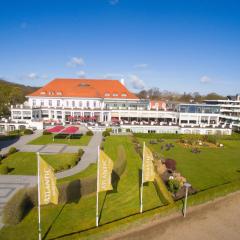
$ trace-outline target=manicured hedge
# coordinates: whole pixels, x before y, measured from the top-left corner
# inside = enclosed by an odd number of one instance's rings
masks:
[[[110,132],[108,131],[103,131],[102,134],[103,138],[104,137],[110,136]]]
[[[0,174],[7,174],[9,170],[7,166],[3,164],[1,164],[0,167]]]
[[[89,136],[93,136],[94,135],[93,131],[90,130],[86,132],[86,135]]]
[[[33,206],[31,199],[27,193],[27,189],[20,189],[7,203],[4,208],[3,213],[3,222],[6,224],[14,225],[19,223],[27,214],[32,208]]]
[[[118,157],[114,164],[114,166],[113,171],[120,177],[122,175],[126,168],[127,163],[126,158],[126,153],[124,148],[123,145],[120,145],[119,147],[118,145],[117,152],[118,150],[117,155]]]
[[[15,147],[11,147],[8,152],[8,156],[9,155],[16,153],[18,151]]]
[[[33,131],[30,129],[25,129],[23,133],[25,134],[23,135],[29,135],[33,134]]]

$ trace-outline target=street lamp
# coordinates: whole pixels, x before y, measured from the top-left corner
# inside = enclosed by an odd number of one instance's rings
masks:
[[[185,184],[184,182],[184,185],[186,190],[185,194],[184,209],[183,216],[186,217],[187,203],[188,194],[188,190],[191,186],[191,184],[186,182]]]

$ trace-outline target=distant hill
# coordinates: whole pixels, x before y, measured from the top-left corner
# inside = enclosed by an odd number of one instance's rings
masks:
[[[5,117],[9,116],[9,106],[12,105],[19,104],[23,103],[26,99],[25,96],[30,93],[33,92],[39,88],[37,87],[25,86],[25,85],[9,82],[2,79],[0,79],[0,117]]]

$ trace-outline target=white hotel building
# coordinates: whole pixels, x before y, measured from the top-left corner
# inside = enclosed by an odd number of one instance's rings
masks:
[[[71,122],[75,124],[89,124],[93,130],[98,130],[102,129],[101,125],[109,126],[110,125],[117,131],[147,132],[168,133],[217,134],[232,134],[232,124],[239,124],[240,116],[240,99],[228,101],[222,103],[218,101],[208,101],[204,104],[179,104],[174,111],[168,111],[165,109],[154,108],[148,99],[140,99],[126,88],[123,83],[116,80],[75,79],[55,79],[32,94],[27,96],[27,102],[23,105],[11,107],[11,117],[10,121],[0,122],[0,132],[4,132],[17,129],[33,127],[33,128],[42,129],[47,125],[61,124],[65,125]]]

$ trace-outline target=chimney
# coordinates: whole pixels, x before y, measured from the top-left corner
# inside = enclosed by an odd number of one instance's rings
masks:
[[[123,77],[122,79],[120,79],[121,84],[124,86],[125,86],[124,79]]]

